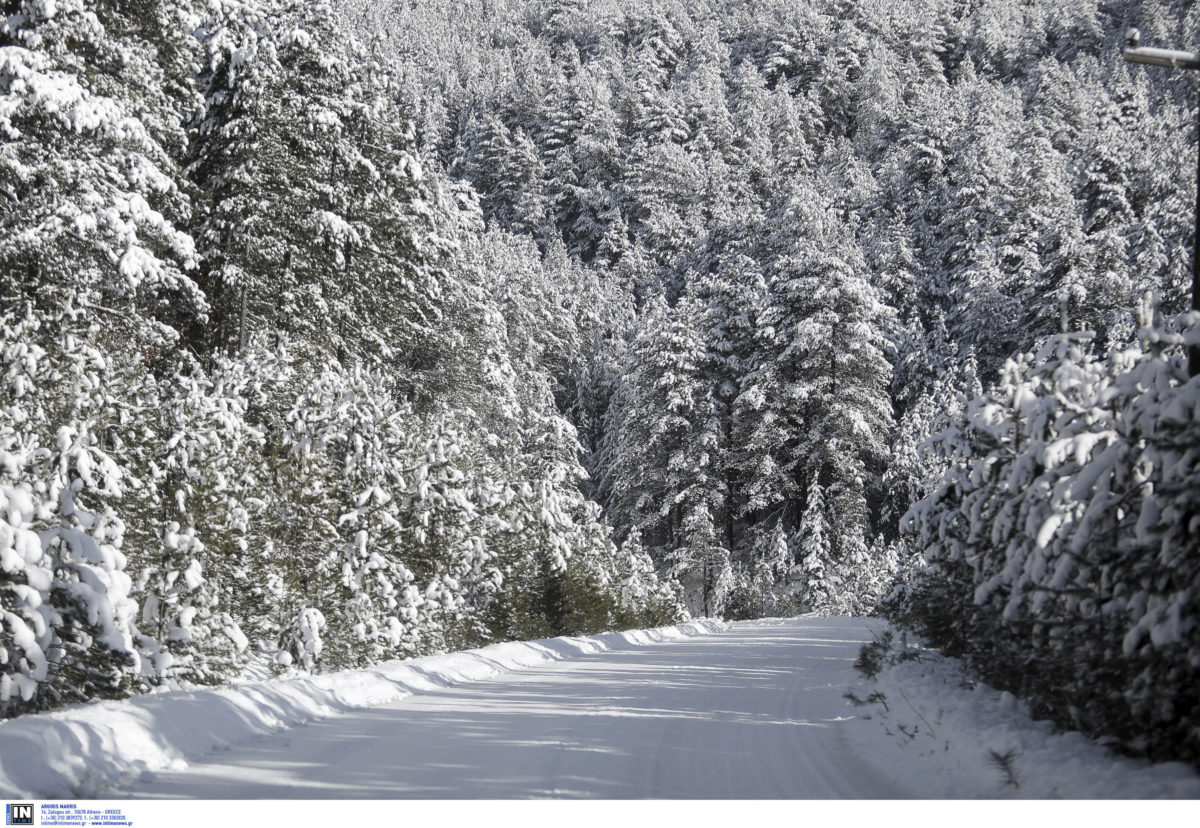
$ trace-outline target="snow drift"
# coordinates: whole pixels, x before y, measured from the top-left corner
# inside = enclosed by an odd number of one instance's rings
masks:
[[[150,771],[182,768],[188,761],[274,731],[354,709],[397,701],[413,694],[591,653],[639,647],[659,642],[709,634],[727,628],[720,622],[698,621],[657,629],[495,644],[480,649],[381,664],[371,669],[244,684],[218,689],[163,692],[116,702],[98,702],[38,715],[30,715],[0,723],[0,796],[7,798],[78,798],[103,794],[110,787],[127,783]]]

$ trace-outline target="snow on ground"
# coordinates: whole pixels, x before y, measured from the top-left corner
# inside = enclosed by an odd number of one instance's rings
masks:
[[[413,696],[396,703],[353,712],[260,739],[193,765],[184,773],[157,773],[109,797],[192,799],[384,799],[388,798],[485,799],[532,798],[683,799],[890,798],[906,794],[848,750],[843,727],[849,712],[841,694],[852,677],[852,660],[869,632],[861,619],[803,619],[733,625],[708,635],[666,641],[647,647],[612,649]]]
[[[1033,721],[1025,704],[1011,695],[970,679],[959,660],[946,658],[931,650],[920,650],[920,657],[884,669],[874,682],[861,680],[850,690],[861,700],[879,691],[887,708],[877,702],[857,708],[858,716],[849,729],[849,737],[856,750],[900,785],[927,798],[1147,799],[1200,798],[1200,776],[1184,763],[1154,763],[1122,757],[1075,732],[1057,732],[1049,721]]]
[[[1148,765],[1115,756],[1076,734],[1055,734],[1047,724],[1033,722],[1013,698],[967,681],[958,663],[929,653],[885,670],[874,683],[863,680],[852,667],[861,645],[883,626],[878,620],[797,618],[723,624],[703,621],[659,630],[497,645],[474,651],[389,663],[372,670],[247,684],[227,689],[163,693],[122,702],[103,702],[0,723],[0,797],[83,798],[90,796],[179,799],[596,798],[645,799],[1200,797],[1200,777],[1184,765]],[[888,703],[855,707],[842,696],[851,689],[861,697],[880,691]],[[1011,780],[990,753],[1011,756]]]
[[[362,708],[396,702],[407,697],[589,653],[626,649],[717,632],[727,625],[711,621],[700,621],[652,630],[490,645],[481,649],[383,664],[369,670],[243,684],[227,688],[157,693],[117,702],[97,702],[0,722],[0,799],[29,798],[82,798],[103,793],[161,769],[181,770],[197,759],[297,725]]]

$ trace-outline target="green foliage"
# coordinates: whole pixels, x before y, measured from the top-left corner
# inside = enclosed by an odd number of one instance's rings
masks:
[[[1001,774],[1005,787],[1020,788],[1019,776],[1016,765],[1016,760],[1019,756],[1019,751],[1015,747],[1002,752],[992,749],[988,749],[988,763]]]
[[[485,236],[469,195],[424,174],[386,72],[338,28],[329,5],[267,1],[194,6],[186,0],[120,3],[16,3],[0,29],[6,55],[0,73],[0,201],[13,206],[0,214],[0,355],[0,716],[164,686],[221,684],[259,660],[279,671],[340,669],[494,641],[674,621],[682,612],[639,546],[614,546],[594,506],[580,492],[579,442],[557,407],[580,337],[602,327],[600,319],[576,327],[555,301],[528,313],[546,285],[524,273],[539,254],[506,235]],[[594,279],[575,281],[562,262],[567,307],[578,309],[603,292]],[[516,135],[517,176],[537,172],[528,139]]]
[[[1185,316],[1176,329],[1153,317],[1150,304],[1143,305],[1140,344],[1098,358],[1089,351],[1087,335],[1062,335],[1009,363],[1004,383],[978,399],[936,439],[950,467],[934,491],[913,507],[906,519],[925,552],[925,564],[890,602],[889,613],[920,631],[931,643],[967,660],[988,683],[1029,698],[1036,713],[1156,758],[1198,759],[1195,731],[1195,590],[1200,574],[1194,559],[1196,485],[1193,412],[1200,385],[1186,375],[1178,346],[1190,339],[1195,320]]]
[[[875,635],[873,641],[863,645],[860,649],[854,665],[855,670],[869,680],[874,680],[887,664],[893,645],[894,633],[889,629]]]

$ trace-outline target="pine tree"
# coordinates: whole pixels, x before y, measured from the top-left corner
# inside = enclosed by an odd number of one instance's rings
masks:
[[[0,30],[0,42],[6,49],[5,69],[0,74],[0,131],[6,138],[0,157],[0,190],[7,208],[0,213],[0,308],[19,313],[28,301],[44,311],[54,311],[86,294],[89,302],[140,326],[205,315],[207,303],[189,274],[195,263],[194,241],[180,228],[187,216],[187,202],[180,188],[170,150],[180,131],[180,115],[170,109],[166,91],[183,80],[165,75],[164,65],[156,61],[172,44],[168,38],[141,39],[144,20],[98,2],[50,4],[30,1],[13,4]],[[170,4],[153,4],[146,14],[166,14]],[[158,331],[169,342],[171,330]]]
[[[745,507],[746,489],[755,478],[754,469],[758,461],[738,399],[751,365],[756,341],[757,319],[766,290],[765,280],[752,259],[742,253],[719,259],[713,270],[691,285],[689,293],[697,304],[699,333],[706,349],[700,377],[713,402],[711,468],[709,487],[713,513],[724,547],[736,556],[744,543],[737,525]]]
[[[358,69],[359,47],[339,41],[328,5],[268,5],[265,15],[248,8],[231,17],[219,16],[208,23],[206,40],[205,107],[194,129],[188,174],[205,195],[207,207],[198,224],[205,289],[214,300],[214,320],[205,328],[192,331],[192,340],[210,349],[244,344],[249,332],[265,327],[290,331],[322,343],[340,359],[369,354],[400,361],[415,376],[409,393],[417,394],[417,379],[439,361],[440,308],[450,287],[440,269],[448,252],[433,233],[433,201],[412,148],[412,137],[387,99],[384,81],[370,62]]]
[[[151,640],[153,675],[155,681],[181,680],[214,685],[237,675],[245,664],[248,641],[233,616],[235,594],[244,575],[250,530],[247,520],[246,472],[255,465],[261,436],[246,424],[244,392],[234,374],[219,372],[215,384],[208,380],[193,361],[185,358],[179,372],[158,382],[153,398],[157,414],[155,445],[132,450],[126,461],[144,485],[139,511],[128,530],[137,546],[129,550],[132,568],[137,574],[137,594],[141,601],[141,629]],[[131,448],[141,443],[134,432],[127,437]]]
[[[1174,727],[1181,713],[1179,684],[1189,649],[1181,636],[1195,605],[1181,590],[1196,577],[1195,567],[1180,555],[1193,528],[1180,519],[1194,499],[1194,483],[1183,483],[1187,461],[1174,440],[1189,427],[1183,413],[1196,385],[1184,383],[1183,361],[1168,351],[1184,339],[1168,332],[1147,303],[1141,310],[1142,343],[1102,360],[1089,351],[1090,334],[1061,334],[1007,364],[1003,380],[937,438],[949,466],[936,489],[906,517],[925,549],[927,562],[910,585],[898,611],[948,650],[962,654],[990,681],[1033,698],[1046,714],[1074,727],[1146,745],[1146,733],[1154,733],[1155,749],[1195,759],[1194,745]],[[1150,547],[1155,555],[1135,554]]]
[[[810,480],[822,485],[838,518],[831,557],[841,560],[844,545],[871,532],[867,493],[884,453],[883,436],[891,430],[892,415],[886,394],[890,369],[882,354],[879,322],[886,312],[874,288],[865,279],[865,263],[848,240],[836,245],[829,241],[840,234],[836,217],[820,204],[813,189],[799,189],[785,205],[777,243],[782,252],[775,263],[763,314],[764,335],[740,401],[747,420],[753,422],[751,444],[763,458],[747,506],[767,518],[774,509],[791,529],[797,526]],[[792,237],[790,227],[799,224],[801,236]],[[835,257],[826,252],[835,247],[843,251]]]
[[[791,575],[797,582],[797,592],[801,604],[810,610],[829,609],[838,594],[840,586],[834,577],[831,559],[830,530],[826,508],[824,491],[820,484],[814,482],[809,486],[808,495],[798,532],[797,564]]]
[[[0,450],[4,458],[1,487],[7,520],[0,550],[0,651],[0,709],[5,715],[99,697],[121,697],[142,687],[142,664],[136,618],[137,610],[122,548],[126,527],[119,513],[126,488],[136,486],[121,463],[121,445],[110,433],[121,429],[113,395],[124,394],[131,415],[145,399],[143,380],[126,359],[106,357],[99,348],[100,326],[76,320],[86,315],[79,311],[42,316],[27,308],[25,316],[5,315],[2,344],[6,382],[0,393]]]

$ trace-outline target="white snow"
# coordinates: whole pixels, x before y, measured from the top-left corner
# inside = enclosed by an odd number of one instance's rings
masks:
[[[876,691],[884,695],[887,711],[878,703],[856,709],[858,716],[848,731],[856,752],[887,773],[895,782],[925,798],[1048,799],[1200,799],[1200,777],[1185,763],[1153,763],[1118,756],[1077,732],[1059,732],[1047,721],[1033,722],[1025,705],[1010,694],[970,680],[960,662],[923,649],[919,658],[884,669],[875,682],[859,681],[852,691],[862,699]],[[999,767],[998,757],[1011,755],[1012,778]]]
[[[884,671],[874,685],[863,681],[851,667],[860,647],[883,622],[856,618],[798,618],[724,624],[706,621],[655,630],[493,645],[482,649],[382,665],[373,670],[245,684],[226,689],[163,693],[121,702],[101,702],[0,724],[0,797],[114,797],[208,799],[601,797],[610,799],[677,798],[1200,798],[1200,775],[1181,764],[1152,765],[1115,756],[1077,734],[1057,734],[1046,724],[1033,722],[1014,697],[968,683],[958,663],[929,653]],[[889,704],[854,707],[842,695],[852,687],[860,696],[879,689]],[[991,762],[989,751],[1011,754],[1017,788]]]
[[[23,716],[0,723],[0,798],[78,798],[109,792],[155,770],[180,769],[203,756],[314,720],[373,706],[394,703],[411,696],[583,654],[645,646],[657,642],[708,634],[724,628],[716,622],[704,621],[653,630],[493,645],[476,650],[382,664],[374,669],[243,684],[232,687],[158,693],[118,702],[106,701],[74,706],[53,713]]]

